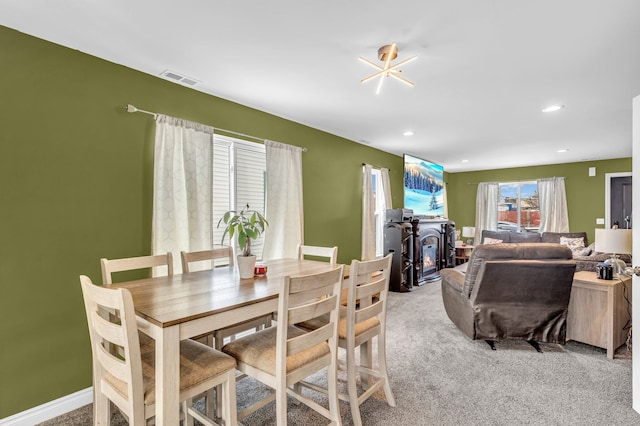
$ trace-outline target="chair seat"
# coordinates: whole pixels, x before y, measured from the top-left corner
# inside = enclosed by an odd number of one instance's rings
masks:
[[[257,369],[272,375],[276,375],[276,343],[277,327],[272,327],[238,339],[222,347],[223,352],[234,357],[237,361],[252,366]],[[322,357],[330,352],[328,344],[324,342],[296,354],[287,357],[286,364],[286,370],[290,372],[308,364],[313,361]],[[295,326],[289,326],[288,334],[289,338],[301,336],[307,332]]]
[[[329,315],[324,315],[296,325],[302,329],[311,330],[317,329],[329,323]],[[380,324],[379,320],[375,317],[373,317],[356,324],[355,329],[355,335],[356,337],[377,326]],[[347,339],[346,318],[340,318],[338,326],[338,334],[340,339]]]
[[[234,358],[212,348],[192,340],[182,340],[180,344],[180,391],[194,386],[224,372],[235,368],[236,362]],[[145,404],[153,404],[155,400],[155,351],[142,352],[142,360],[144,399]],[[127,392],[127,384],[106,372],[104,379],[112,385],[114,389],[124,397],[128,399]]]

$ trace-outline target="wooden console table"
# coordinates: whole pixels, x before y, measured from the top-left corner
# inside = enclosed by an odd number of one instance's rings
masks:
[[[607,358],[613,359],[615,350],[627,341],[628,330],[624,327],[631,318],[627,299],[631,301],[632,293],[631,277],[625,276],[620,277],[616,276],[613,280],[603,280],[596,278],[595,272],[582,271],[575,273],[572,288],[567,321],[567,340],[574,340],[607,349]]]

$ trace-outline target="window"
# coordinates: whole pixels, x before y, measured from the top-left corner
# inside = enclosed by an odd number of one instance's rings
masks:
[[[372,185],[375,209],[375,230],[376,252],[376,257],[379,258],[383,256],[384,245],[383,243],[384,223],[386,210],[385,199],[382,183],[382,177],[380,169],[372,169]]]
[[[213,179],[213,218],[214,222],[213,239],[214,245],[221,244],[224,227],[216,228],[217,223],[226,211],[233,209],[240,211],[249,204],[250,208],[264,214],[266,204],[265,193],[266,160],[265,145],[238,140],[232,138],[215,135],[214,140]],[[252,240],[251,249],[252,253],[261,259],[264,240],[264,236],[260,236],[258,239]],[[225,238],[225,245],[229,243],[227,234]]]
[[[498,230],[505,230],[527,232],[538,231],[540,224],[540,209],[538,189],[536,181],[525,181],[527,182],[499,183],[498,222],[497,226]]]

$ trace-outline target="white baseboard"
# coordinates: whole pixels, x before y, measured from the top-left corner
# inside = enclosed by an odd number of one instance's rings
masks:
[[[0,419],[0,426],[31,426],[46,421],[63,414],[74,410],[93,402],[93,388],[90,387],[41,405],[2,419]]]

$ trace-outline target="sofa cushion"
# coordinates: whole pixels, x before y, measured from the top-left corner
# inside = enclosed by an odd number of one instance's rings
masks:
[[[511,237],[510,242],[513,243],[538,243],[542,242],[540,233],[536,232],[512,232],[510,236]]]
[[[503,243],[503,240],[501,239],[497,239],[493,238],[485,237],[483,241],[483,244],[496,244]]]
[[[543,232],[541,238],[541,242],[546,243],[553,243],[560,244],[560,237],[573,238],[583,238],[585,247],[588,246],[588,241],[586,232],[577,232],[573,233],[567,232],[568,233],[556,232]]]
[[[497,231],[483,230],[482,233],[482,240],[481,242],[483,245],[486,238],[498,239],[505,243],[510,243],[511,241],[511,233],[508,231]]]

